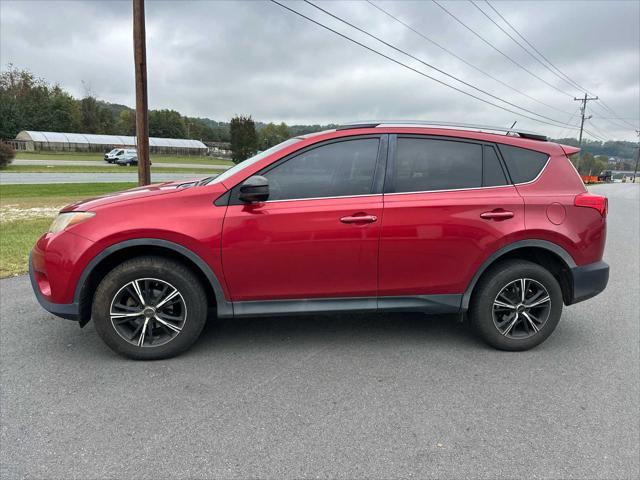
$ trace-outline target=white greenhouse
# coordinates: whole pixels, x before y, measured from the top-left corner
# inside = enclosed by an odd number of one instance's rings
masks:
[[[19,150],[28,151],[77,151],[106,152],[119,147],[136,147],[136,136],[130,136],[89,134],[33,131],[20,131],[13,143]],[[149,141],[151,153],[193,155],[203,155],[207,153],[207,146],[199,140],[150,137]]]

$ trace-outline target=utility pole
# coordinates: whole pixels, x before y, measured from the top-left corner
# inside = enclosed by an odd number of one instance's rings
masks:
[[[135,75],[136,101],[136,129],[137,145],[138,167],[138,182],[140,186],[151,184],[150,174],[149,145],[148,108],[147,83],[146,52],[146,42],[144,0],[133,0],[133,28]]]
[[[574,97],[574,101],[578,101],[582,102],[582,106],[580,107],[581,113],[581,122],[579,138],[579,145],[580,151],[576,167],[576,169],[579,173],[580,160],[581,161],[583,155],[582,148],[583,129],[585,120],[591,119],[592,115],[585,117],[587,101],[596,100],[599,98],[597,97],[588,97],[586,91],[583,98],[578,98]]]
[[[636,160],[634,171],[634,177],[633,182],[636,183],[636,180],[638,176],[638,170],[640,158],[640,130],[636,130],[636,134],[638,135],[639,139],[637,147]]]

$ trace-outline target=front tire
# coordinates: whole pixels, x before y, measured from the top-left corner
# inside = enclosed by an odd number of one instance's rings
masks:
[[[106,275],[97,288],[92,307],[92,315],[96,330],[104,342],[117,353],[133,359],[146,360],[169,358],[186,351],[198,338],[207,320],[207,300],[205,292],[197,277],[180,262],[162,257],[144,256],[125,261]]]
[[[545,268],[535,263],[523,260],[510,260],[498,263],[483,275],[472,297],[470,307],[470,320],[475,330],[486,343],[498,349],[510,351],[521,351],[531,349],[546,340],[556,328],[561,316],[563,304],[562,291],[556,278]]]

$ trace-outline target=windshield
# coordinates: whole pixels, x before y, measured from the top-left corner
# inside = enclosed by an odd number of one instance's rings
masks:
[[[257,154],[227,170],[218,176],[207,179],[201,184],[218,183],[224,181],[235,174],[252,165],[264,158],[297,142],[302,140],[299,138],[292,138],[283,142]]]

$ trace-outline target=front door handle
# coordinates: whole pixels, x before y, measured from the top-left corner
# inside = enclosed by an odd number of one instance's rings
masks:
[[[514,217],[514,213],[510,211],[500,210],[493,210],[495,211],[485,212],[480,214],[480,217],[484,219],[502,220],[512,218]]]
[[[373,215],[364,215],[360,216],[347,216],[340,218],[340,222],[348,224],[355,223],[372,223],[377,221],[377,216]]]

